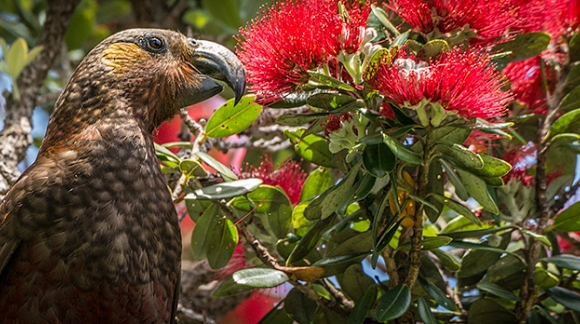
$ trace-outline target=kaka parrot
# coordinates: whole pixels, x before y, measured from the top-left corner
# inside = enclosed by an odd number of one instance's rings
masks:
[[[212,97],[224,89],[212,79],[224,81],[233,89],[237,102],[243,94],[245,86],[245,73],[241,63],[231,51],[215,43],[188,38],[178,32],[154,29],[130,29],[110,36],[93,49],[79,65],[57,101],[36,160],[19,178],[0,205],[0,323],[169,323],[173,321],[177,301],[180,273],[181,239],[177,215],[155,153],[152,131],[181,108]]]

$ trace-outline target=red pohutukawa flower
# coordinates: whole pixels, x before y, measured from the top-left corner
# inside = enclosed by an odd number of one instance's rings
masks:
[[[364,38],[364,31],[370,10],[369,3],[360,6],[357,1],[347,1],[345,14],[339,15],[339,0],[282,0],[267,8],[263,8],[260,16],[245,27],[240,29],[239,43],[237,53],[246,68],[250,90],[258,95],[259,100],[266,103],[277,100],[281,96],[293,92],[300,86],[306,84],[309,78],[308,70],[313,70],[324,65],[337,56],[341,50],[352,53],[358,50]]]
[[[447,33],[468,27],[471,31],[476,32],[475,41],[484,43],[492,41],[504,35],[507,31],[518,23],[517,15],[514,15],[514,7],[509,1],[501,0],[457,0],[453,1],[443,0],[426,1],[422,0],[391,0],[388,6],[417,31],[426,34],[431,33],[436,29],[441,33]]]
[[[249,177],[262,179],[263,183],[267,185],[278,186],[284,190],[293,205],[296,205],[300,201],[301,191],[307,176],[298,163],[292,160],[287,160],[281,164],[277,170],[274,169],[272,158],[269,156],[265,156],[258,167],[250,167],[245,173],[247,174],[246,178]]]
[[[487,54],[455,48],[449,52],[445,52],[428,62],[423,61],[412,54],[407,54],[402,49],[393,60],[392,64],[380,66],[376,74],[369,82],[376,89],[389,101],[401,107],[413,108],[426,103],[439,104],[445,111],[456,112],[459,116],[469,118],[477,117],[487,119],[503,115],[509,102],[512,98],[510,93],[502,91],[505,81],[499,72],[494,69]]]
[[[540,60],[544,60],[540,55],[526,60],[511,63],[507,65],[503,72],[510,82],[512,91],[516,100],[527,106],[530,112],[537,114],[544,114],[546,111],[546,92],[543,84],[540,64]],[[557,75],[555,69],[549,65],[545,65],[546,71],[546,76],[549,90],[553,90]]]

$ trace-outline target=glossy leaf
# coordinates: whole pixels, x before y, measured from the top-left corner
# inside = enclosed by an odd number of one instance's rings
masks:
[[[463,182],[467,191],[476,201],[480,203],[483,208],[487,210],[493,214],[498,214],[499,210],[497,206],[490,196],[485,182],[476,176],[466,171],[460,169],[456,169]]]
[[[580,271],[580,257],[574,255],[566,254],[560,254],[562,255],[557,255],[552,257],[546,258],[541,259],[541,261],[552,263],[559,267],[573,270]]]
[[[521,299],[511,291],[508,290],[500,286],[493,283],[487,282],[481,282],[477,283],[476,287],[481,290],[487,292],[504,299],[514,301],[520,301]]]
[[[307,100],[307,105],[314,108],[324,109],[325,111],[329,111],[337,109],[345,106],[351,104],[357,100],[353,97],[348,95],[344,95],[332,93],[320,93],[310,96]]]
[[[375,177],[380,178],[384,177],[387,173],[393,171],[395,164],[395,155],[391,151],[384,143],[381,143],[376,145],[367,145],[363,153],[363,164],[365,168],[369,173]]]
[[[209,228],[206,248],[206,254],[208,263],[212,269],[220,269],[227,265],[231,257],[238,242],[238,233],[237,229],[231,220],[224,216],[219,218],[215,226]]]
[[[303,137],[304,131],[303,129],[293,132],[286,130],[285,134],[289,139],[292,144],[293,144],[297,154],[309,161],[318,165],[328,167],[334,167],[333,159],[334,155],[329,150],[327,140],[322,136],[315,134],[309,134]]]
[[[287,275],[283,272],[275,269],[265,268],[251,268],[249,269],[245,269],[239,270],[234,273],[232,277],[234,281],[238,284],[244,285],[256,288],[271,288],[276,287],[288,281],[289,279]]]
[[[307,297],[301,292],[297,289],[293,288],[287,295],[284,301],[284,307],[287,312],[294,320],[300,324],[309,324],[314,321],[314,317],[317,307],[317,303],[311,299]]]
[[[580,202],[576,202],[557,215],[553,224],[546,230],[549,231],[556,229],[562,231],[572,232],[573,231],[580,231]]]
[[[423,289],[441,306],[451,311],[456,310],[456,306],[454,302],[442,291],[434,284],[428,280],[421,276],[419,276],[418,281]]]
[[[446,268],[452,271],[456,271],[460,269],[461,264],[451,256],[444,252],[438,249],[434,249],[430,251],[441,261],[441,262]]]
[[[564,96],[564,97],[560,103],[560,111],[565,112],[572,111],[580,108],[580,88],[575,88],[570,92]]]
[[[386,321],[398,318],[404,314],[410,306],[411,298],[411,294],[410,290],[407,285],[403,284],[397,285],[399,286],[394,287],[381,296],[378,300],[376,306],[376,318],[380,321]]]
[[[468,324],[486,324],[490,323],[490,319],[493,319],[493,323],[498,324],[504,324],[515,323],[516,319],[515,315],[496,302],[492,300],[486,299],[479,299],[472,304],[468,313]]]
[[[287,260],[287,265],[291,264],[296,261],[300,260],[308,254],[311,250],[315,248],[318,242],[322,235],[322,231],[330,224],[331,218],[326,218],[328,219],[319,220],[306,234],[299,242],[293,250],[289,256]]]
[[[194,259],[195,260],[203,260],[206,256],[206,248],[208,240],[207,239],[209,234],[216,225],[220,218],[218,206],[212,203],[201,216],[198,220],[194,229],[192,233],[191,242],[191,247]]]
[[[323,194],[314,199],[310,205],[306,207],[304,214],[306,218],[312,220],[320,218],[321,219],[325,219],[334,213],[338,207],[342,205],[350,199],[352,199],[352,194],[348,195],[354,188],[353,186],[361,164],[357,164],[356,166],[352,167],[348,174],[339,181],[334,187],[329,189]]]
[[[311,82],[317,83],[321,85],[327,86],[334,89],[343,90],[350,92],[356,92],[357,90],[350,85],[347,84],[332,77],[322,73],[314,72],[309,72]]]
[[[580,128],[580,109],[576,109],[568,112],[558,118],[552,125],[549,132],[548,137],[553,137],[559,134],[565,133],[569,133]],[[580,91],[580,87],[576,90]]]
[[[445,172],[452,185],[454,186],[456,195],[463,201],[467,201],[469,198],[467,191],[462,181],[452,165],[443,159],[440,159],[439,161],[445,170]]]
[[[438,195],[443,196],[444,192],[444,183],[445,183],[443,175],[442,167],[441,163],[437,160],[431,162],[429,169],[429,176],[427,184],[425,188],[425,192],[429,193],[433,193]],[[434,206],[435,209],[429,208],[425,208],[425,213],[427,214],[428,218],[431,223],[435,223],[439,217],[443,209],[444,203],[431,196],[427,196],[426,199],[427,202]]]
[[[215,298],[232,296],[241,293],[251,291],[256,288],[250,286],[242,285],[235,282],[231,275],[223,279],[219,287],[212,293],[212,297],[217,297]]]
[[[278,239],[286,237],[292,222],[292,206],[290,200],[284,191],[280,188],[267,185],[261,185],[247,194],[246,198],[252,201],[252,207],[245,198],[238,197],[231,203],[233,207],[247,212],[254,211],[254,213],[265,221],[274,235]]]
[[[226,182],[201,188],[196,190],[192,193],[187,194],[183,199],[207,199],[211,200],[228,199],[245,194],[255,189],[262,184],[262,179],[255,179],[251,178],[228,182]]]
[[[333,185],[334,181],[331,173],[329,169],[322,168],[318,168],[309,174],[303,186],[300,199],[301,201],[305,201],[318,195],[322,193]]]
[[[535,285],[543,289],[546,289],[551,288],[557,286],[560,282],[559,278],[555,275],[547,270],[540,267],[537,267],[535,271],[534,270],[533,280]]]
[[[445,197],[437,194],[432,194],[432,197],[446,206],[451,209],[455,211],[459,214],[468,219],[478,226],[482,225],[481,221],[470,209],[463,205],[457,202],[450,198]]]
[[[446,40],[438,39],[432,39],[424,45],[419,53],[419,56],[424,59],[429,59],[449,50],[449,45]]]
[[[569,309],[573,310],[580,313],[580,295],[576,292],[560,287],[554,287],[547,290],[548,295],[557,302],[563,305]]]
[[[508,174],[512,168],[511,165],[503,160],[488,155],[482,154],[484,155],[479,155],[483,162],[483,167],[479,169],[469,169],[470,172],[477,176],[490,178],[491,177],[502,177]]]
[[[364,271],[360,263],[358,263],[350,266],[345,270],[340,283],[343,290],[349,297],[357,303],[359,302],[359,299],[364,298],[364,296],[374,284],[374,280],[369,277]]]
[[[437,324],[438,322],[431,310],[425,299],[421,296],[418,299],[418,304],[417,309],[420,317],[424,324]]]
[[[375,286],[369,286],[364,293],[364,295],[359,299],[357,299],[354,307],[349,315],[347,324],[362,324],[364,323],[368,313],[373,305],[376,299],[377,292]]]
[[[280,309],[275,307],[263,317],[258,323],[259,324],[292,324],[294,323],[291,317],[290,317],[285,309]]]
[[[245,130],[257,119],[261,112],[263,107],[259,104],[255,102],[255,95],[245,95],[235,106],[233,97],[216,110],[209,119],[206,125],[206,136],[212,138],[222,138],[237,134]]]
[[[294,126],[300,126],[305,125],[309,123],[313,120],[326,116],[326,114],[296,114],[290,113],[292,114],[285,114],[280,116],[276,119],[276,123],[281,125]]]
[[[422,164],[422,157],[418,154],[412,151],[406,147],[398,141],[383,133],[383,141],[388,147],[393,154],[398,158],[402,160],[411,164]]]
[[[208,154],[203,152],[195,152],[196,156],[198,157],[209,166],[217,171],[222,177],[226,181],[231,181],[238,180],[237,175],[229,168],[224,165]]]
[[[442,153],[442,157],[453,162],[458,165],[464,168],[473,169],[479,169],[483,168],[483,161],[480,155],[469,150],[461,145],[453,144],[452,146],[440,145],[438,147],[440,152]]]
[[[208,175],[207,171],[203,168],[201,164],[195,160],[189,159],[184,159],[180,161],[179,167],[183,174],[192,177],[205,177]]]
[[[568,43],[569,56],[569,60],[571,64],[572,63],[580,60],[580,38],[579,34],[574,34],[574,35],[570,40]]]
[[[493,52],[513,52],[502,60],[509,62],[519,61],[539,55],[548,45],[551,38],[547,33],[539,32],[533,32],[531,33],[521,34],[517,35],[514,39],[508,42],[500,43],[493,48]]]

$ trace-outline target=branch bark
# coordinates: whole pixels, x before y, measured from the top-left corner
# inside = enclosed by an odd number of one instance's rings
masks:
[[[6,116],[4,128],[0,134],[0,168],[2,176],[0,180],[0,194],[6,192],[13,183],[17,180],[19,173],[17,169],[17,164],[24,159],[27,147],[33,142],[30,135],[31,127],[31,118],[33,110],[38,100],[39,92],[48,73],[60,51],[70,18],[80,0],[53,0],[48,3],[46,19],[36,45],[43,46],[43,50],[38,54],[30,64],[25,67],[16,82],[21,95],[18,102],[9,94],[6,99]]]
[[[562,66],[558,79],[557,86],[551,97],[547,91],[547,110],[545,118],[541,120],[538,132],[536,178],[536,195],[537,209],[539,213],[538,225],[536,231],[537,234],[543,235],[549,221],[554,214],[550,208],[547,196],[547,172],[546,168],[547,158],[547,153],[550,146],[550,142],[547,135],[558,114],[561,101],[564,95],[564,90],[569,70],[569,65],[566,61]],[[529,250],[525,252],[527,262],[526,277],[523,282],[520,293],[521,302],[517,304],[515,309],[518,323],[526,323],[527,317],[531,310],[537,297],[537,293],[536,286],[533,279],[536,264],[540,256],[542,248],[542,244],[540,241],[529,239]],[[543,61],[539,59],[542,66],[542,75],[545,77],[544,73],[545,69]]]

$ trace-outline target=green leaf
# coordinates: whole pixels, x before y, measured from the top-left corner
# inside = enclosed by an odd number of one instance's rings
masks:
[[[547,290],[548,295],[554,300],[568,308],[577,312],[580,312],[580,295],[576,292],[560,287],[554,287]]]
[[[493,214],[498,214],[499,210],[497,206],[490,196],[486,184],[483,180],[476,176],[466,171],[460,169],[456,169],[467,191],[476,201],[480,203],[483,208],[487,210]]]
[[[303,137],[304,131],[303,129],[293,132],[286,130],[285,134],[294,146],[296,153],[305,159],[318,165],[328,167],[334,167],[333,158],[334,160],[334,155],[329,150],[327,140],[322,136],[315,134],[310,134]]]
[[[425,278],[419,275],[418,281],[423,289],[441,306],[451,311],[455,311],[456,307],[455,303],[443,292],[434,284]]]
[[[568,112],[561,116],[553,123],[547,136],[548,138],[552,138],[558,134],[567,133],[572,133],[576,130],[580,128],[580,109],[576,109]],[[580,88],[577,89],[580,91]]]
[[[324,109],[325,111],[329,111],[337,109],[353,103],[357,100],[351,96],[333,93],[319,93],[314,95],[313,95],[307,99],[307,105],[314,108]]]
[[[425,192],[437,194],[442,196],[444,193],[444,181],[441,163],[437,160],[431,162],[429,169],[429,175],[427,184],[425,187]],[[444,205],[442,202],[431,196],[427,196],[426,201],[435,207],[435,211],[431,208],[426,208],[425,213],[427,214],[428,218],[431,223],[435,223],[441,214]]]
[[[418,309],[419,315],[424,324],[438,324],[437,320],[431,311],[430,307],[422,296],[419,296],[418,301]]]
[[[398,158],[402,160],[411,164],[416,164],[418,165],[422,163],[422,157],[418,154],[405,147],[403,144],[387,135],[383,133],[383,141],[388,147],[393,154]]]
[[[435,255],[441,262],[446,268],[452,271],[456,271],[460,269],[460,263],[452,257],[446,253],[438,249],[434,249],[430,251],[435,254]]]
[[[154,145],[156,153],[158,159],[164,162],[169,162],[171,163],[170,167],[178,167],[178,166],[180,162],[180,158],[165,147],[156,143]]]
[[[206,127],[206,136],[212,138],[222,138],[237,134],[245,130],[257,119],[261,112],[263,107],[259,104],[255,102],[255,95],[245,95],[235,106],[233,98],[226,102],[214,112],[208,121]]]
[[[433,141],[437,141],[445,143],[462,144],[466,141],[469,137],[472,131],[471,129],[464,127],[460,127],[453,125],[445,126],[436,128],[431,132],[430,136]]]
[[[560,282],[559,278],[555,275],[547,270],[540,267],[537,267],[534,272],[533,277],[534,284],[539,287],[543,289],[553,288],[553,287],[557,286]]]
[[[508,290],[500,286],[493,283],[487,282],[479,282],[476,286],[479,290],[485,291],[501,298],[512,301],[520,301],[521,299],[511,291]]]
[[[288,281],[289,279],[287,275],[283,272],[279,270],[267,268],[252,268],[248,269],[244,269],[236,271],[232,276],[234,281],[238,284],[244,285],[256,288],[271,288],[276,287]]]
[[[355,88],[345,83],[325,74],[320,73],[316,72],[309,72],[310,76],[310,83],[313,83],[330,87],[334,89],[347,91],[356,93],[357,91]]]
[[[580,202],[576,202],[560,213],[556,217],[553,225],[548,228],[547,231],[550,231],[555,229],[568,232],[580,231]]]
[[[580,37],[578,33],[576,33],[570,40],[568,44],[568,48],[569,62],[572,63],[580,60]]]
[[[334,182],[330,169],[322,168],[318,168],[309,174],[305,182],[302,189],[300,201],[305,201],[309,199],[319,195],[332,186]]]
[[[293,324],[294,322],[285,309],[280,309],[276,307],[274,307],[257,323],[260,324]]]
[[[246,195],[247,199],[241,197],[237,197],[231,202],[232,207],[239,209],[246,212],[250,212],[254,208],[254,213],[265,221],[276,238],[280,239],[285,237],[289,231],[292,221],[292,205],[286,193],[280,188],[267,185],[261,185]],[[247,198],[252,202],[252,206],[248,203]]]
[[[489,324],[491,318],[494,324],[508,324],[515,323],[516,319],[515,315],[496,302],[492,300],[486,299],[479,299],[472,304],[468,313],[468,324]]]
[[[566,94],[560,103],[560,111],[566,112],[574,110],[580,108],[580,88],[575,88],[570,92]]]
[[[374,287],[374,280],[369,277],[364,271],[361,264],[357,263],[350,266],[345,270],[343,275],[340,281],[340,285],[343,291],[354,301],[358,304],[360,299],[365,297],[365,296],[369,291],[370,288]]]
[[[551,38],[549,34],[541,32],[531,32],[533,33],[519,34],[512,41],[501,43],[493,47],[492,51],[496,53],[499,52],[511,52],[513,53],[502,59],[502,61],[511,62],[521,61],[538,55],[548,46]]]
[[[198,157],[209,166],[217,171],[222,177],[226,181],[231,181],[238,180],[238,178],[234,172],[229,168],[224,165],[208,154],[203,152],[195,152],[196,156]]]
[[[207,172],[198,161],[190,159],[185,159],[180,161],[179,167],[182,173],[190,177],[205,177],[209,174]]]
[[[7,74],[12,77],[13,81],[17,79],[19,74],[25,65],[25,60],[28,49],[28,46],[26,42],[23,38],[18,38],[12,43],[10,48],[7,53],[4,53],[4,59],[8,66]]]
[[[327,116],[324,114],[295,114],[285,114],[280,116],[276,119],[276,123],[282,125],[293,126],[297,127],[298,126],[302,126],[310,122],[315,119],[321,118],[321,115]]]
[[[411,298],[411,292],[407,285],[401,284],[395,287],[394,287],[381,296],[378,300],[376,306],[376,316],[377,320],[385,322],[386,321],[398,318],[404,314],[410,306]]]
[[[396,27],[391,23],[386,12],[381,8],[374,5],[371,5],[371,9],[374,16],[378,18],[378,19],[382,24],[385,27],[389,30],[389,32],[396,36],[400,35],[400,33]]]
[[[338,208],[344,204],[348,199],[352,199],[352,195],[349,196],[349,192],[355,188],[353,186],[361,164],[360,163],[351,168],[351,169],[346,176],[341,179],[334,187],[329,189],[323,194],[314,199],[306,209],[304,214],[306,218],[311,220],[318,219],[324,219],[336,212]]]
[[[311,299],[307,297],[301,292],[297,289],[293,288],[286,297],[284,301],[285,308],[287,312],[294,320],[300,324],[309,324],[314,321],[314,317],[317,307],[317,303]]]
[[[551,244],[547,237],[543,235],[538,234],[528,230],[523,229],[519,229],[521,233],[531,237],[533,239],[537,241],[539,241],[548,247],[551,247]]]
[[[391,151],[384,143],[381,143],[377,145],[367,145],[364,150],[363,155],[363,164],[365,168],[369,173],[375,177],[380,178],[384,177],[387,173],[393,171],[396,162],[394,154]]]
[[[479,169],[483,168],[484,163],[480,155],[469,150],[461,145],[457,144],[453,144],[452,146],[440,145],[437,146],[442,154],[442,157],[453,162],[458,165],[465,168],[472,169]]]
[[[451,237],[445,236],[434,236],[436,237],[425,236],[422,245],[422,250],[430,250],[437,249],[448,244],[453,240]]]
[[[452,165],[443,159],[439,159],[439,161],[443,167],[448,178],[451,182],[455,189],[456,194],[461,200],[466,201],[470,198],[465,187],[463,183]]]
[[[438,55],[443,52],[445,52],[449,50],[449,45],[446,40],[438,39],[433,39],[428,42],[424,45],[419,53],[420,57],[427,60]]]
[[[235,282],[231,275],[223,280],[218,288],[212,293],[212,297],[218,298],[223,297],[227,297],[235,295],[241,293],[254,290],[254,288],[250,286],[240,285]]]
[[[286,264],[290,265],[294,262],[300,260],[307,255],[311,250],[315,248],[318,242],[322,235],[322,231],[331,223],[332,218],[327,218],[318,221],[306,234],[299,242],[288,257]]]
[[[203,260],[206,256],[206,248],[208,240],[207,240],[209,233],[213,227],[215,227],[220,218],[218,206],[212,203],[201,216],[200,216],[192,233],[191,242],[191,247],[194,259],[195,260]]]
[[[207,199],[211,200],[228,199],[245,194],[255,189],[262,184],[262,179],[243,179],[238,181],[225,182],[198,189],[191,193],[185,195],[184,199]]]
[[[576,65],[571,65],[571,68],[566,80],[566,85],[564,91],[564,93],[569,93],[580,85],[580,64],[574,64]]]
[[[562,254],[564,255],[557,255],[552,257],[546,258],[541,259],[540,261],[549,262],[554,264],[559,267],[573,270],[580,271],[580,257],[572,255],[566,254]]]
[[[220,269],[227,265],[232,256],[239,239],[237,229],[231,220],[222,215],[215,226],[209,228],[206,248],[206,254],[208,261],[208,263],[212,269]]]
[[[503,160],[487,155],[479,155],[483,162],[483,167],[479,169],[469,169],[470,172],[475,175],[483,178],[502,177],[509,173],[512,169],[511,165],[507,162]]]
[[[476,225],[481,226],[482,224],[481,220],[468,208],[462,204],[459,203],[450,198],[445,197],[437,194],[432,194],[431,196],[438,201],[442,203],[449,208],[455,211],[459,214],[468,219]]]
[[[362,324],[364,323],[368,313],[370,310],[376,299],[377,292],[375,286],[370,286],[366,291],[360,300],[357,299],[354,307],[349,315],[347,324]]]

